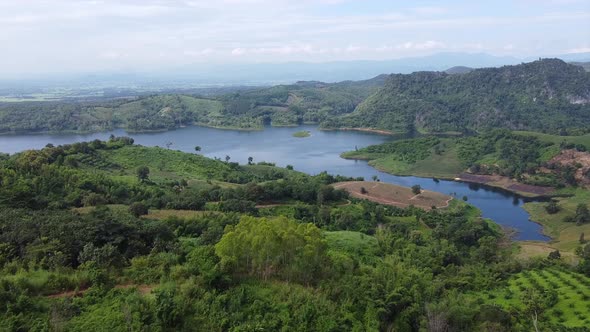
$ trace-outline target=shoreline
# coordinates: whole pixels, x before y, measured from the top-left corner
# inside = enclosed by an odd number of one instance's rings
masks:
[[[367,161],[368,165],[381,172],[396,176],[410,176],[422,178],[426,178],[462,182],[470,184],[475,184],[487,187],[506,191],[526,199],[545,199],[553,197],[552,193],[555,191],[555,188],[535,186],[522,184],[506,177],[494,176],[497,177],[496,181],[487,181],[465,178],[466,175],[485,177],[494,177],[487,175],[480,175],[464,173],[460,173],[455,175],[441,175],[437,176],[412,173],[397,173],[391,172],[383,168],[374,166],[370,162],[373,158],[359,158],[343,156],[344,152],[340,157],[347,160],[354,160]],[[501,181],[505,182],[511,185],[519,185],[538,188],[541,189],[551,191],[546,193],[536,193],[529,191],[523,191],[507,187],[504,183],[498,183]]]
[[[357,128],[347,127],[344,127],[340,128],[320,128],[320,130],[325,131],[354,131],[363,132],[381,135],[387,136],[404,135],[404,133],[398,133],[387,130],[383,130],[370,128]]]

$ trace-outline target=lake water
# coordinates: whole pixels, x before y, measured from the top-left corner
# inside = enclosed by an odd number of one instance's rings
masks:
[[[136,143],[146,146],[165,146],[168,142],[172,143],[170,148],[193,153],[196,145],[202,146],[202,155],[224,159],[226,155],[231,157],[231,161],[246,163],[250,156],[254,158],[254,162],[264,161],[273,162],[280,166],[293,165],[295,169],[310,174],[326,171],[330,173],[356,177],[361,176],[368,180],[376,174],[381,181],[405,186],[420,185],[422,188],[447,194],[453,194],[460,198],[467,195],[469,203],[474,205],[482,211],[484,217],[492,219],[498,224],[512,228],[518,232],[514,238],[518,240],[537,240],[546,241],[550,239],[541,233],[541,226],[529,220],[529,215],[522,207],[523,199],[509,192],[473,184],[442,180],[438,182],[425,178],[396,176],[380,172],[371,167],[364,161],[345,160],[339,157],[342,152],[384,142],[392,138],[385,136],[359,132],[341,131],[321,131],[312,126],[302,126],[295,128],[283,128],[269,127],[262,131],[244,131],[226,130],[198,127],[189,127],[167,132],[127,134],[124,130],[115,130],[107,132],[80,135],[76,134],[41,134],[0,136],[0,152],[13,153],[29,149],[39,149],[50,143],[57,145],[97,139],[106,140],[112,134],[119,136],[127,135],[133,137]],[[312,136],[304,138],[296,138],[291,135],[299,130],[309,130]]]

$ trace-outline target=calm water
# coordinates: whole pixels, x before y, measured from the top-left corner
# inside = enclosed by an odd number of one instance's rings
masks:
[[[516,229],[519,233],[514,237],[519,240],[548,240],[547,236],[541,235],[541,226],[530,221],[527,213],[522,208],[523,200],[516,195],[503,191],[460,182],[442,180],[437,183],[427,178],[393,176],[373,169],[364,161],[345,160],[339,157],[340,153],[369,145],[382,143],[391,138],[383,136],[357,132],[331,131],[320,131],[310,125],[296,128],[268,128],[263,131],[245,131],[223,130],[199,127],[189,127],[167,132],[128,134],[121,130],[83,135],[68,134],[54,135],[47,134],[29,135],[0,136],[0,152],[13,153],[29,149],[39,149],[50,143],[57,145],[96,139],[106,140],[112,134],[119,136],[127,135],[133,137],[136,143],[147,146],[164,146],[169,142],[173,143],[170,148],[192,153],[196,145],[201,146],[203,155],[224,159],[227,154],[233,162],[246,163],[249,156],[253,157],[255,162],[263,161],[276,162],[278,166],[293,165],[296,170],[312,174],[326,171],[330,173],[356,177],[361,176],[368,180],[376,174],[381,181],[406,186],[418,184],[423,188],[447,194],[455,194],[459,197],[467,196],[470,203],[481,209],[484,217],[489,218],[502,225]],[[313,136],[305,138],[294,138],[291,134],[301,130],[310,130]]]

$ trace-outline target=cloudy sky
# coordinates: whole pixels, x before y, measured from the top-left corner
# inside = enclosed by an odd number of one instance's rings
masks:
[[[358,59],[390,59],[444,52],[481,52],[522,57],[581,52],[590,52],[590,0],[496,0],[492,1],[462,0],[436,1],[360,0],[123,0],[116,1],[16,0],[0,0],[0,76],[55,72],[83,72],[107,70],[144,70],[155,67],[160,68],[196,63],[233,63],[307,61],[319,62]]]

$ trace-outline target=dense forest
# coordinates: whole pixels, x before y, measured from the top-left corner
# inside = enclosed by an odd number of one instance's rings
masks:
[[[514,247],[495,224],[480,217],[479,210],[458,199],[447,208],[427,211],[413,207],[403,209],[355,199],[329,185],[351,179],[324,173],[310,177],[291,168],[278,168],[267,163],[242,165],[167,149],[136,146],[128,137],[112,137],[107,141],[93,141],[0,156],[0,319],[3,329],[11,331],[79,331],[96,330],[129,331],[276,331],[531,331],[535,325],[543,330],[586,331],[590,320],[590,245],[581,245],[578,251],[580,263],[576,268],[562,262],[558,251],[542,259],[522,260],[514,255]],[[427,146],[435,140],[420,143]]]
[[[120,127],[132,131],[167,130],[193,124],[225,128],[260,129],[265,125],[292,126],[304,123],[317,124],[324,128],[371,128],[411,134],[416,132],[445,133],[452,132],[469,133],[497,127],[574,135],[590,131],[590,74],[581,67],[555,59],[546,59],[520,65],[479,69],[460,73],[430,72],[417,72],[412,74],[382,75],[366,81],[349,81],[337,83],[303,82],[266,88],[253,88],[212,96],[171,94],[109,100],[0,103],[0,133],[58,131],[98,131]]]
[[[569,64],[557,59],[547,59],[519,65],[496,68],[477,69],[463,74],[450,74],[439,72],[420,72],[409,75],[390,75],[383,88],[360,104],[355,111],[347,116],[333,120],[329,125],[336,127],[372,127],[400,132],[424,131],[433,133],[440,132],[463,132],[476,131],[487,128],[508,128],[518,130],[531,130],[552,133],[569,130],[573,132],[588,132],[590,120],[590,74],[581,67]]]

